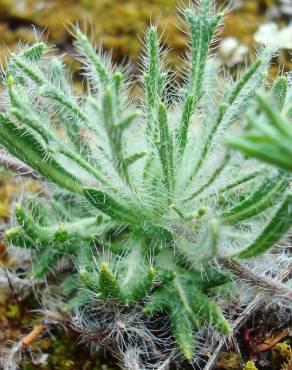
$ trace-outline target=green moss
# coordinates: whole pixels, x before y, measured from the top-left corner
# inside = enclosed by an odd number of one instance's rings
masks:
[[[90,348],[83,348],[75,344],[76,342],[76,338],[72,333],[68,332],[67,333],[55,332],[53,337],[40,341],[34,345],[32,349],[36,349],[44,354],[48,354],[47,361],[43,364],[34,365],[32,360],[28,358],[22,361],[21,366],[21,370],[111,370],[118,369],[111,358],[103,358],[99,353],[90,353]]]
[[[255,365],[254,361],[248,361],[245,365],[243,369],[244,370],[258,370],[258,369]]]
[[[21,310],[19,304],[15,303],[17,304],[8,304],[7,307],[6,313],[6,317],[10,319],[19,319],[21,315]]]

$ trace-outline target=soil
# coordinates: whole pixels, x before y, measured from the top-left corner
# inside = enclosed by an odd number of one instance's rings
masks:
[[[117,358],[103,351],[91,351],[89,346],[78,342],[78,334],[69,328],[58,326],[48,328],[44,326],[32,340],[27,339],[34,328],[42,326],[43,317],[37,312],[38,304],[31,295],[22,302],[12,294],[0,306],[0,351],[7,347],[7,343],[29,343],[24,345],[21,354],[20,369],[27,370],[112,370],[120,369]],[[237,346],[232,346],[222,352],[214,369],[221,370],[292,370],[292,337],[289,337],[289,325],[291,328],[291,311],[287,310],[285,318],[281,317],[281,324],[276,312],[259,312],[242,327],[236,338]],[[185,369],[194,368],[187,363],[180,365]]]

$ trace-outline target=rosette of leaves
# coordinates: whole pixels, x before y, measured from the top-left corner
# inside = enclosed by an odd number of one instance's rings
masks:
[[[23,205],[16,205],[17,226],[5,232],[6,238],[12,245],[32,249],[32,278],[42,278],[57,266],[61,258],[70,262],[71,270],[58,271],[64,277],[63,292],[72,298],[66,309],[71,309],[96,298],[125,305],[141,302],[145,316],[163,310],[169,317],[172,332],[181,352],[190,360],[194,352],[194,331],[209,324],[222,333],[231,334],[231,328],[216,302],[221,291],[227,290],[231,277],[216,261],[217,256],[238,259],[255,258],[269,249],[285,234],[292,222],[292,198],[286,173],[265,166],[261,167],[254,161],[235,154],[230,155],[224,145],[224,134],[237,129],[247,108],[254,104],[254,93],[264,84],[273,50],[264,48],[253,63],[235,80],[228,76],[208,54],[223,15],[215,11],[211,0],[202,0],[199,4],[183,11],[190,33],[190,50],[187,60],[189,67],[182,72],[183,84],[179,86],[172,82],[170,72],[164,69],[163,52],[155,27],[150,27],[146,35],[141,82],[144,95],[140,100],[131,98],[129,91],[129,78],[93,47],[85,35],[77,29],[75,33],[77,50],[84,67],[86,94],[76,95],[60,59],[47,55],[44,43],[37,43],[11,56],[4,75],[7,98],[0,114],[0,140],[6,150],[38,172],[45,180],[50,198],[44,202],[33,198]],[[77,289],[80,283],[88,289]]]

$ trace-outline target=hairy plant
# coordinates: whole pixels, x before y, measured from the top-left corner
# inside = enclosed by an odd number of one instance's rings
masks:
[[[229,139],[230,146],[241,150],[247,154],[265,162],[270,163],[281,169],[292,172],[292,130],[291,126],[292,112],[292,102],[291,104],[292,93],[289,89],[287,78],[281,76],[275,82],[272,90],[269,95],[261,93],[258,93],[256,97],[258,103],[257,105],[258,111],[252,109],[248,116],[248,123],[242,135]]]
[[[220,259],[255,259],[275,245],[290,228],[292,221],[292,195],[289,189],[289,175],[264,164],[261,168],[256,161],[228,151],[224,145],[225,135],[237,130],[247,109],[255,105],[254,94],[265,83],[270,60],[274,51],[271,47],[261,50],[254,62],[234,80],[208,54],[223,14],[215,12],[212,0],[201,0],[197,5],[185,10],[183,14],[189,27],[190,41],[187,69],[182,72],[183,83],[179,86],[171,81],[171,73],[163,67],[164,51],[153,25],[146,32],[141,81],[144,94],[141,100],[130,98],[129,79],[101,53],[96,51],[87,38],[78,28],[75,32],[76,44],[86,77],[85,93],[80,95],[75,92],[60,59],[49,55],[44,43],[37,43],[11,55],[4,77],[7,94],[0,115],[0,141],[7,151],[30,167],[46,180],[47,200],[31,197],[24,205],[16,204],[15,212],[18,225],[6,231],[5,237],[12,245],[32,250],[32,270],[27,273],[32,279],[42,279],[58,267],[58,275],[62,280],[59,291],[68,298],[67,310],[81,309],[96,300],[124,306],[135,305],[146,316],[162,311],[168,315],[172,333],[182,354],[190,361],[194,353],[194,332],[209,325],[225,334],[231,334],[231,328],[217,302],[230,288],[232,278],[227,263],[220,265]],[[63,268],[60,261],[67,261]]]

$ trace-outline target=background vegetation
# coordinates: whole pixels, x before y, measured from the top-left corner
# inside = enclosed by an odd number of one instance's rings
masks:
[[[114,50],[112,58],[119,63],[130,61],[133,68],[139,68],[138,57],[141,46],[140,38],[151,19],[155,20],[160,17],[159,28],[164,34],[165,46],[171,48],[168,63],[181,67],[180,57],[185,52],[186,40],[183,30],[179,29],[180,22],[175,13],[178,2],[174,0],[84,0],[77,1],[61,0],[0,0],[0,61],[5,64],[8,49],[12,51],[18,48],[19,43],[33,42],[37,39],[44,39],[55,45],[63,52],[69,54],[72,50],[72,38],[67,29],[73,24],[80,23],[82,28],[86,28],[94,40],[101,42],[105,50]],[[218,43],[218,54],[222,62],[235,69],[243,63],[248,52],[253,54],[261,37],[255,37],[260,26],[272,21],[281,29],[287,29],[292,15],[291,6],[288,1],[264,0],[233,1],[235,7],[230,12],[222,36]],[[47,352],[52,355],[47,369],[107,369],[105,365],[94,359],[92,364],[82,363],[76,354],[76,349],[72,343],[72,338],[66,337],[57,343],[50,339],[42,342],[43,348],[49,348]],[[12,338],[16,338],[20,333],[19,327],[31,322],[35,319],[31,314],[27,314],[27,308],[18,305],[17,301],[10,297],[5,303],[0,305],[0,342]],[[9,217],[9,205],[15,195],[27,190],[35,192],[42,191],[37,183],[30,181],[23,184],[4,173],[1,175],[0,192],[0,216],[4,224]],[[291,354],[291,349],[285,340],[281,337],[271,353],[273,361],[284,363]],[[292,70],[291,58],[284,34],[283,47],[272,70],[272,77],[276,75],[279,63],[286,70]],[[238,369],[238,359],[236,353],[228,353],[219,360],[218,368],[228,369]],[[67,56],[66,60],[74,73],[78,68],[78,63]],[[0,257],[6,264],[4,249],[0,244]],[[33,365],[29,362],[24,364],[24,369],[34,369]],[[76,73],[77,88],[81,88],[81,80]],[[4,301],[4,295],[0,295],[0,300]],[[218,6],[224,2],[217,0]],[[38,364],[36,368],[45,368]]]
[[[72,50],[72,37],[66,28],[78,22],[88,30],[94,40],[102,43],[104,50],[113,50],[113,57],[117,62],[130,61],[137,68],[138,57],[141,47],[140,38],[151,20],[155,21],[159,18],[159,30],[164,33],[163,41],[166,47],[171,49],[168,60],[172,65],[181,66],[178,62],[186,47],[186,37],[183,31],[177,27],[182,25],[176,14],[177,7],[187,3],[187,0],[74,0],[0,0],[0,31],[1,35],[0,52],[0,61],[4,61],[7,55],[7,49],[15,50],[20,42],[25,43],[34,41],[36,37],[45,39],[54,44],[65,53]],[[223,60],[232,66],[245,60],[246,46],[251,54],[258,44],[255,40],[255,34],[261,25],[272,22],[277,24],[281,29],[286,29],[292,16],[292,6],[289,0],[230,0],[230,9],[222,35],[220,53]],[[292,47],[286,40],[292,39],[291,27],[286,33],[278,36],[286,48],[280,53],[279,62],[284,65],[287,70],[292,68],[291,60],[288,56],[287,46]],[[78,66],[68,56],[68,62],[75,71]],[[265,31],[268,38],[276,34],[272,29]],[[226,5],[226,0],[215,0],[218,6]],[[275,74],[278,68],[273,68]],[[228,38],[232,36],[232,41]]]

